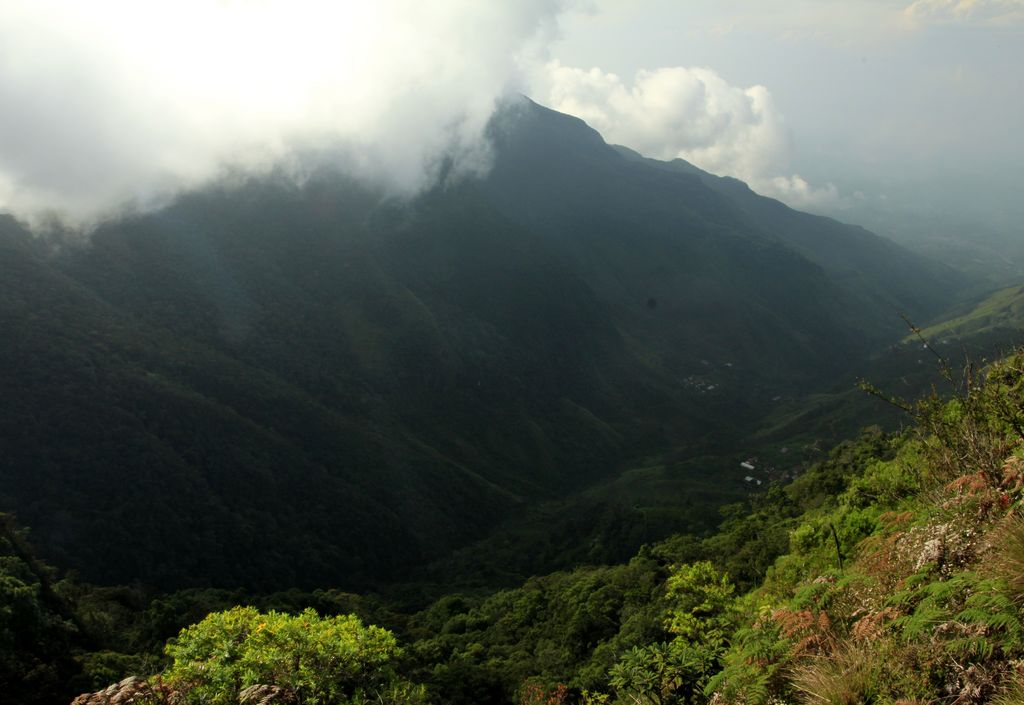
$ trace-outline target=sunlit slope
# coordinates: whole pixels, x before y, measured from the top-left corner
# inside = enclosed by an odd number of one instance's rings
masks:
[[[1024,286],[1013,286],[998,291],[976,303],[966,312],[922,329],[921,334],[928,340],[937,340],[945,338],[967,338],[989,334],[1003,333],[1009,336],[1019,336],[1024,326]]]

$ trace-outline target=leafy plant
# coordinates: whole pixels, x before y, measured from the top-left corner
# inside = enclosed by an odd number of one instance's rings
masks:
[[[638,705],[662,705],[705,702],[704,689],[710,676],[717,670],[718,659],[724,648],[721,640],[692,644],[677,639],[670,642],[663,642],[642,647],[635,647],[624,654],[619,663],[611,669],[609,682],[619,695]]]

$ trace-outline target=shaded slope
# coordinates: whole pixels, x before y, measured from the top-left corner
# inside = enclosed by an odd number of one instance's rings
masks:
[[[60,564],[79,568],[91,579],[127,582],[138,579],[168,584],[302,585],[342,580],[353,583],[427,557],[482,528],[479,510],[499,511],[513,502],[509,494],[412,440],[338,414],[280,378],[185,339],[167,335],[113,309],[43,261],[5,248],[0,303],[3,410],[0,432],[3,441],[0,498],[34,526],[39,543]],[[450,479],[439,487],[436,475]],[[430,534],[432,545],[418,538]]]
[[[5,414],[2,501],[35,528],[47,555],[95,580],[266,586],[329,584],[358,585],[442,554],[480,534],[525,499],[562,492],[606,474],[648,431],[664,442],[661,423],[633,416],[645,401],[668,398],[629,368],[616,333],[584,286],[543,254],[505,245],[530,239],[465,198],[458,215],[425,201],[409,227],[410,212],[373,202],[374,223],[356,209],[330,221],[315,209],[316,189],[299,194],[280,184],[192,197],[163,213],[105,228],[86,250],[72,250],[54,261],[19,233],[5,237],[3,292]],[[627,380],[635,387],[629,400],[620,396]]]
[[[752,226],[792,248],[827,272],[831,281],[841,289],[847,306],[853,306],[855,317],[869,312],[884,323],[888,317],[888,331],[898,330],[899,322],[894,313],[903,312],[922,320],[938,315],[947,303],[952,292],[965,289],[969,282],[950,268],[915,254],[861,227],[795,210],[776,200],[755,193],[743,182],[730,177],[719,177],[703,171],[681,159],[666,162],[646,158],[627,148],[616,145],[615,150],[629,160],[669,172],[694,176],[705,186],[729,200]],[[868,329],[868,333],[878,335],[879,331]]]
[[[448,184],[409,202],[397,202],[330,172],[318,173],[301,185],[273,175],[190,193],[162,211],[106,224],[86,245],[51,254],[9,220],[1,221],[0,390],[4,393],[0,501],[35,529],[43,554],[93,580],[264,587],[331,585],[351,587],[389,580],[399,571],[452,554],[534,502],[564,498],[613,479],[634,458],[672,451],[679,460],[729,451],[764,411],[762,402],[784,388],[814,389],[890,334],[888,301],[903,305],[904,292],[881,279],[843,278],[833,265],[803,252],[696,176],[625,158],[578,121],[526,102],[494,119],[495,165],[486,179]],[[890,252],[866,235],[843,245],[855,251]]]
[[[751,381],[783,383],[827,372],[858,348],[857,336],[837,322],[843,303],[820,268],[750,225],[734,206],[690,175],[670,173],[626,160],[580,121],[527,102],[511,108],[497,120],[494,132],[499,157],[487,181],[488,195],[507,216],[530,227],[567,258],[608,305],[627,336],[658,368],[677,379],[701,372],[701,361],[742,363]]]

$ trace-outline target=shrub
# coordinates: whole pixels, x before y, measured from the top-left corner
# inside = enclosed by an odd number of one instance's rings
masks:
[[[311,608],[295,616],[274,612],[262,613],[251,607],[237,607],[230,610],[211,614],[201,622],[185,629],[166,648],[167,655],[173,659],[173,665],[164,675],[165,682],[182,693],[187,702],[218,705],[237,704],[240,691],[255,685],[281,686],[298,704],[335,704],[362,703],[369,696],[379,700],[407,702],[418,699],[417,690],[403,687],[391,666],[400,653],[395,637],[385,629],[364,625],[354,615],[320,618]]]

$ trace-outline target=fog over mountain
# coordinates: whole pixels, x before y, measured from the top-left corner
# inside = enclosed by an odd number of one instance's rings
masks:
[[[228,173],[260,171],[282,163],[301,180],[314,153],[401,194],[412,195],[439,178],[487,171],[492,153],[483,128],[498,104],[519,93],[586,120],[606,138],[657,159],[683,158],[715,174],[740,177],[757,191],[802,208],[869,225],[912,243],[990,229],[1004,245],[1019,237],[1022,146],[1014,136],[1024,94],[1019,88],[1024,4],[1016,0],[881,0],[869,3],[692,3],[543,0],[497,4],[395,0],[367,4],[313,0],[150,3],[9,0],[0,9],[0,207],[38,224],[55,216],[86,226],[126,208],[153,209],[176,193]],[[965,222],[951,234],[911,223],[920,214]]]
[[[0,207],[34,220],[55,215],[77,224],[89,224],[124,207],[149,209],[164,204],[172,194],[228,172],[261,170],[284,163],[300,178],[310,154],[330,148],[332,160],[401,194],[412,194],[437,179],[442,161],[456,173],[483,173],[489,164],[489,147],[481,131],[498,103],[520,91],[587,120],[609,138],[661,159],[682,156],[716,173],[735,175],[798,206],[837,201],[835,186],[811,184],[788,168],[792,139],[768,86],[734,86],[710,68],[656,67],[640,72],[632,86],[596,67],[577,68],[560,63],[550,50],[567,12],[601,13],[592,4],[543,0],[493,6],[460,2],[421,4],[400,0],[377,3],[187,2],[142,5],[111,0],[88,3],[13,0],[0,7],[0,100],[6,108],[0,122]]]
[[[1018,0],[880,0],[868,3],[773,2],[693,3],[538,0],[496,5],[453,1],[422,4],[401,0],[364,4],[313,0],[150,3],[9,0],[0,9],[0,208],[37,222],[58,215],[75,224],[88,224],[126,207],[157,208],[176,192],[231,171],[251,171],[286,162],[298,177],[309,168],[296,156],[332,147],[331,159],[406,195],[437,179],[443,161],[457,174],[485,172],[491,156],[481,130],[501,99],[518,92],[586,120],[608,139],[657,158],[681,157],[713,173],[739,177],[767,196],[896,235],[915,229],[915,215],[933,213],[967,222],[954,233],[992,229],[1001,243],[1019,238],[1022,143],[1014,137],[1024,94],[1019,90],[1024,4]],[[949,236],[928,228],[915,239]]]
[[[499,97],[519,87],[520,68],[550,37],[561,2],[538,0],[505,4],[454,2],[425,4],[403,0],[372,3],[302,1],[133,3],[110,0],[89,3],[15,0],[0,6],[0,87],[0,206],[31,217],[51,210],[77,221],[88,221],[126,203],[151,208],[182,187],[193,186],[231,169],[258,170],[279,162],[295,161],[297,153],[330,146],[349,169],[408,194],[435,178],[442,155],[469,172],[485,168],[488,156],[481,132]]]

